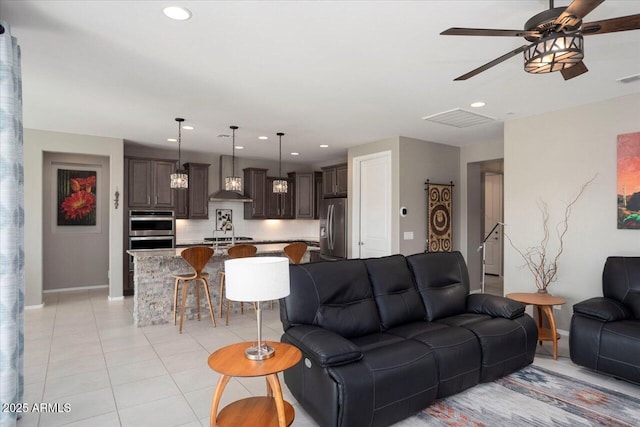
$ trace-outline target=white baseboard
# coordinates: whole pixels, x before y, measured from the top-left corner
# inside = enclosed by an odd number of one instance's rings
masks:
[[[63,288],[57,289],[43,290],[43,294],[44,293],[65,292],[83,290],[87,290],[102,289],[107,288],[110,286],[108,285],[97,285],[93,286],[85,286],[77,287]]]
[[[40,303],[42,304],[34,305],[25,306],[24,309],[27,310],[41,309],[44,308],[45,304],[44,303]]]
[[[114,297],[108,296],[108,300],[109,302],[122,301],[124,300],[124,296]]]

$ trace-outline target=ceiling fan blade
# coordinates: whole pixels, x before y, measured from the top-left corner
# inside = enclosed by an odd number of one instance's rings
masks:
[[[466,80],[508,59],[524,51],[529,48],[529,45],[524,45],[483,65],[461,76],[457,77],[454,81]]]
[[[565,81],[581,75],[589,71],[585,64],[581,61],[573,66],[572,67],[561,70],[561,73]]]
[[[572,28],[578,26],[583,18],[601,4],[605,0],[573,0],[561,15],[555,20],[555,24],[561,27],[557,30],[567,27]]]
[[[539,31],[516,30],[492,29],[464,28],[454,27],[441,32],[440,35],[451,35],[474,36],[496,36],[519,37],[542,37]]]
[[[634,30],[640,29],[640,14],[639,14],[615,18],[587,23],[583,24],[581,31],[583,35],[589,35],[600,34],[623,31]]]

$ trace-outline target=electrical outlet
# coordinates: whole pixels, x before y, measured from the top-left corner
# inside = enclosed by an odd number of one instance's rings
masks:
[[[404,240],[413,240],[414,238],[414,233],[412,232],[404,232]]]

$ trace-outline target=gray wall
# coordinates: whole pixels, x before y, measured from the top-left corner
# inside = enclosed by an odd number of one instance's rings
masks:
[[[43,172],[43,290],[104,285],[108,285],[109,253],[109,158],[102,156],[92,156],[44,152]],[[57,181],[56,170],[52,164],[68,169],[91,167],[98,171],[97,197],[98,225],[94,227],[74,226],[57,226],[57,200],[56,185]]]
[[[552,294],[567,299],[567,304],[555,313],[559,329],[568,331],[572,312],[571,306],[581,300],[602,295],[602,270],[607,256],[640,256],[640,232],[636,230],[617,230],[617,135],[640,131],[640,93],[601,102],[511,121],[505,123],[505,191],[504,196],[505,230],[519,249],[538,244],[542,236],[542,222],[536,203],[541,199],[548,202],[552,228],[561,220],[566,202],[574,197],[581,185],[597,173],[597,178],[574,207],[565,241],[564,251],[559,260],[558,280],[548,288]],[[505,292],[534,292],[536,288],[532,275],[524,266],[524,261],[509,244],[505,242]],[[555,253],[557,239],[551,238],[550,253]]]
[[[425,251],[425,247],[427,224],[427,202],[424,182],[428,179],[433,183],[444,184],[454,182],[452,206],[453,213],[452,224],[454,234],[452,243],[454,251],[459,249],[455,237],[457,230],[457,225],[460,221],[459,203],[460,195],[458,190],[459,186],[460,166],[460,148],[406,137],[399,137],[400,163],[402,169],[397,171],[400,191],[399,206],[393,212],[400,222],[399,235],[399,243],[400,253],[407,255]],[[405,218],[399,216],[399,209],[403,206],[408,207],[408,214]],[[414,232],[414,240],[404,240],[404,232]]]
[[[457,232],[454,232],[454,240],[459,241],[458,245],[467,263],[469,272],[471,290],[479,290],[481,286],[481,270],[482,264],[481,253],[476,251],[482,240],[482,224],[483,220],[482,201],[482,171],[484,165],[496,159],[502,159],[504,155],[502,139],[488,143],[471,145],[460,149],[460,174],[458,194],[460,195],[459,203],[460,220],[456,225]]]
[[[49,152],[84,154],[96,156],[104,156],[109,158],[109,173],[108,177],[109,185],[108,195],[112,198],[116,190],[123,193],[124,161],[123,151],[124,143],[122,139],[111,138],[29,129],[24,129],[25,218],[25,305],[36,307],[42,305],[43,277],[43,199],[44,189],[43,185],[44,153]],[[109,255],[109,299],[122,299],[123,239],[123,213],[122,204],[117,210],[113,204],[109,202]]]
[[[457,182],[460,175],[460,148],[406,137],[396,137],[351,148],[348,153],[348,162],[350,167],[349,180],[349,194],[353,192],[353,178],[351,170],[352,158],[385,151],[391,151],[392,163],[391,179],[392,199],[392,253],[401,253],[407,255],[425,251],[427,212],[424,182],[428,179],[437,183]],[[455,236],[457,225],[460,221],[460,212],[456,214],[459,196],[454,189],[453,211],[454,215],[454,249],[459,248]],[[353,224],[353,200],[349,197],[349,225]],[[414,233],[414,240],[403,240],[404,231]],[[400,206],[408,207],[408,215],[404,218],[400,217]],[[349,253],[351,253],[351,238],[349,244]]]

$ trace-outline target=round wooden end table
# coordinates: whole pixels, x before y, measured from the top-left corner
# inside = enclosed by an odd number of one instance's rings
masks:
[[[255,343],[246,342],[230,345],[222,348],[209,355],[208,364],[210,368],[221,374],[213,398],[210,416],[210,426],[231,426],[235,427],[248,426],[272,426],[285,427],[291,425],[296,415],[291,404],[283,400],[282,391],[277,374],[295,365],[301,358],[300,350],[289,344],[271,341],[267,343],[275,349],[275,356],[262,361],[253,361],[245,357],[245,349]],[[246,398],[232,403],[223,408],[218,415],[218,408],[222,394],[227,384],[232,377],[256,377],[265,375],[267,384],[267,396]]]
[[[562,305],[566,303],[565,299],[547,294],[531,293],[511,293],[506,295],[507,298],[520,302],[526,305],[535,305],[537,310],[538,318],[538,340],[541,345],[543,341],[553,341],[553,358],[557,361],[558,353],[558,341],[561,337],[557,332],[555,320],[553,313],[553,305]],[[544,328],[542,324],[542,312],[547,317],[549,324],[549,328]]]

